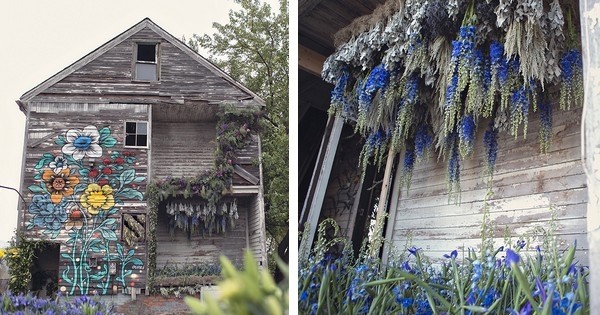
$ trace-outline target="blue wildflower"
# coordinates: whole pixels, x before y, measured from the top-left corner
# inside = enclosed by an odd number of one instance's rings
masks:
[[[519,263],[520,259],[519,255],[517,253],[510,249],[507,249],[506,252],[506,258],[505,263],[506,261],[506,266],[511,267],[509,266],[515,265]]]
[[[413,305],[414,300],[411,298],[403,298],[401,303],[402,307],[406,309]]]
[[[473,145],[475,137],[476,127],[473,115],[467,115],[462,117],[459,123],[459,129],[460,149],[461,155],[463,158],[467,156],[472,153]]]
[[[337,80],[335,85],[331,93],[331,106],[338,110],[341,108],[345,113],[349,108],[349,102],[346,97],[345,93],[350,75],[349,71],[346,69],[344,69],[341,75]]]
[[[418,128],[415,135],[414,151],[417,161],[422,160],[425,155],[426,150],[430,149],[433,143],[433,139],[431,133],[430,135],[429,129],[427,124],[421,124]]]
[[[412,247],[408,249],[409,253],[415,256],[417,256],[417,252],[422,249],[420,248],[418,248],[414,246],[412,246]]]
[[[448,259],[456,259],[458,254],[458,251],[456,250],[452,250],[450,254],[445,254],[442,256]]]
[[[539,106],[539,113],[540,127],[538,132],[538,136],[540,147],[540,151],[543,153],[547,153],[551,144],[552,136],[552,107],[550,103],[545,102],[541,102]]]
[[[378,90],[386,88],[389,82],[390,74],[385,68],[384,64],[381,64],[372,69],[372,70],[364,83],[362,88],[359,92],[359,105],[361,110],[367,111],[372,102],[373,98],[375,94]]]
[[[517,137],[518,132],[518,128],[521,123],[523,124],[523,133],[525,137],[527,133],[527,122],[530,103],[525,86],[522,87],[514,91],[511,98],[511,112],[510,116],[511,130],[511,134]]]
[[[488,170],[489,175],[492,175],[495,167],[497,155],[498,144],[497,140],[498,134],[498,130],[494,126],[492,121],[484,134],[484,144],[486,152],[487,172]]]

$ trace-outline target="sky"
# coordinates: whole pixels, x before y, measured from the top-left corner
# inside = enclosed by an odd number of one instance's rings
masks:
[[[78,0],[57,0],[47,1],[20,0],[18,1],[2,1],[0,5],[0,39],[2,40],[0,54],[0,135],[0,185],[19,189],[23,151],[25,116],[19,109],[15,101],[24,93],[135,24],[147,17],[177,38],[184,36],[188,38],[195,34],[212,34],[216,31],[212,27],[212,22],[227,23],[229,10],[238,10],[240,6],[232,0],[180,0],[176,1],[134,0],[106,0],[100,1]],[[10,240],[16,227],[17,217],[18,196],[16,192],[0,188],[0,247]],[[274,10],[278,10],[278,0],[266,0]],[[200,52],[207,58],[207,53]]]

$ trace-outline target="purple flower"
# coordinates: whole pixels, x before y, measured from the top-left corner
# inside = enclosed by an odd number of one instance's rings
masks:
[[[517,253],[510,249],[507,249],[506,252],[506,258],[505,263],[506,261],[506,266],[510,267],[519,263],[520,259],[520,257]]]
[[[408,249],[409,253],[415,256],[416,256],[418,251],[422,249],[421,248],[417,248],[414,246],[412,246],[412,247]]]
[[[525,247],[526,243],[524,240],[517,240],[516,245],[519,249],[523,249]]]
[[[452,250],[450,254],[445,254],[442,256],[448,259],[456,259],[458,254],[457,250]]]

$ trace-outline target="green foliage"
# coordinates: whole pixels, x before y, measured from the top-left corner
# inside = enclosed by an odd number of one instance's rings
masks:
[[[31,241],[24,238],[22,234],[17,234],[11,241],[10,248],[6,252],[4,257],[9,268],[10,275],[9,284],[9,290],[18,293],[24,293],[28,292],[29,285],[31,282],[32,276],[30,268],[35,257],[34,253],[36,249],[41,248],[47,243],[43,241]]]
[[[278,315],[286,313],[289,304],[287,292],[287,282],[280,287],[276,285],[272,277],[267,270],[259,270],[257,263],[250,251],[246,251],[245,255],[244,270],[240,271],[225,257],[221,255],[220,260],[222,268],[222,275],[224,279],[218,286],[218,298],[215,299],[209,295],[205,295],[205,301],[203,302],[191,297],[186,297],[185,301],[195,315],[207,314],[214,315],[224,314],[255,315]],[[284,272],[287,279],[287,266],[280,262],[280,267]]]
[[[288,35],[288,4],[286,0],[280,0],[280,10],[275,14],[269,5],[258,0],[239,0],[240,10],[230,12],[228,24],[213,23],[216,33],[202,36],[194,34],[187,44],[193,48],[202,47],[209,50],[211,60],[235,79],[256,93],[266,101],[265,125],[262,135],[262,155],[264,182],[266,226],[268,232],[276,241],[280,241],[286,233],[288,225],[288,165],[289,157],[288,148],[288,106],[288,84],[289,80],[288,61],[289,42]]]

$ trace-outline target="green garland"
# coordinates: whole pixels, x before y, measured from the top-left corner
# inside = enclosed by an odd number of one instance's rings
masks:
[[[181,196],[186,199],[199,196],[209,207],[218,207],[223,195],[231,188],[235,164],[238,151],[246,146],[253,135],[259,132],[262,113],[258,108],[241,108],[230,105],[221,106],[218,114],[217,135],[217,148],[215,154],[215,160],[214,169],[206,171],[194,177],[188,178],[183,177],[179,178],[170,177],[150,182],[147,187],[148,225],[148,287],[154,291],[156,264],[156,231],[158,216],[158,206],[160,202],[170,197]]]

